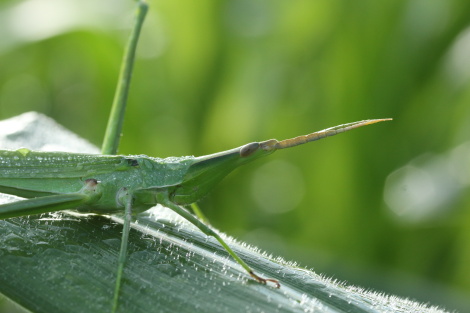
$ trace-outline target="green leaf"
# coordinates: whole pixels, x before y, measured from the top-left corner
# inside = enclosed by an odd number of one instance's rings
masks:
[[[331,280],[278,258],[273,258],[252,248],[228,238],[229,245],[261,276],[277,279],[282,283],[280,289],[255,283],[240,266],[232,260],[218,243],[163,207],[158,206],[137,217],[130,234],[128,254],[120,297],[119,312],[445,312],[440,309],[419,304],[412,301],[365,290]],[[78,215],[72,212],[62,212],[37,216],[30,216],[0,221],[0,292],[22,306],[33,312],[106,312],[110,310],[114,287],[122,227],[120,217],[89,215]],[[35,141],[39,129],[58,129],[56,125],[49,125],[52,121],[40,115],[35,115],[34,122],[42,125],[30,132],[27,124],[8,134],[18,146],[28,145],[21,138]],[[0,198],[3,202],[15,200],[6,194]],[[7,145],[8,138],[0,138],[0,144]],[[3,121],[0,125],[1,130],[7,122]],[[63,142],[74,145],[71,139]]]

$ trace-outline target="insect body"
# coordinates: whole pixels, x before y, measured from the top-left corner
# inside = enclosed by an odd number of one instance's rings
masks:
[[[122,211],[124,207],[123,199],[128,194],[132,194],[137,190],[159,186],[168,186],[180,184],[185,174],[196,158],[184,158],[160,159],[143,156],[115,156],[54,152],[38,152],[21,149],[14,151],[0,151],[0,191],[6,193],[28,198],[59,196],[73,193],[77,198],[63,201],[79,201],[75,208],[78,212],[88,212],[106,214]],[[133,206],[134,213],[147,210],[152,204],[147,205]],[[2,218],[9,217],[3,209],[0,214]]]
[[[6,218],[29,214],[35,214],[73,208],[80,212],[88,212],[104,214],[116,213],[124,209],[127,197],[131,202],[133,213],[144,211],[162,201],[176,205],[187,205],[197,202],[211,190],[213,186],[233,170],[241,165],[272,153],[278,150],[317,140],[355,128],[386,120],[387,119],[375,119],[341,125],[307,135],[281,141],[273,139],[262,142],[255,142],[227,151],[200,157],[174,157],[163,159],[144,156],[120,156],[54,152],[39,152],[22,149],[14,151],[0,150],[0,192],[33,199],[0,206],[0,218]],[[43,201],[38,201],[38,196]],[[163,199],[162,194],[166,195]]]
[[[16,195],[28,199],[0,205],[0,219],[70,209],[101,214],[124,213],[124,222],[112,308],[112,313],[118,309],[119,295],[126,255],[130,224],[133,214],[144,211],[157,204],[168,207],[192,223],[207,235],[215,237],[227,251],[254,279],[263,284],[270,283],[280,288],[278,280],[263,278],[254,273],[251,269],[225,242],[218,234],[183,207],[195,203],[208,193],[212,187],[237,167],[272,153],[277,150],[291,147],[320,139],[363,126],[387,120],[383,119],[367,120],[341,125],[306,135],[280,141],[273,139],[261,142],[250,143],[235,149],[200,157],[178,157],[162,159],[139,155],[135,156],[114,155],[119,141],[135,47],[142,22],[147,8],[144,2],[140,0],[136,24],[125,56],[125,60],[103,146],[101,155],[58,152],[38,152],[22,149],[12,151],[0,150],[0,192]]]

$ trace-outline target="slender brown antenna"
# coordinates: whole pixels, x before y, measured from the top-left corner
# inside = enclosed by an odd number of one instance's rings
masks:
[[[340,125],[329,128],[306,135],[299,136],[294,138],[284,140],[276,142],[270,141],[270,144],[267,145],[270,146],[274,149],[281,149],[288,148],[314,141],[341,133],[360,127],[380,122],[393,120],[390,118],[386,118],[384,119],[373,119],[354,122]]]

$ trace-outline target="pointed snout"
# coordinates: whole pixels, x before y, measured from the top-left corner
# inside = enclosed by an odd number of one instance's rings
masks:
[[[176,187],[172,193],[172,201],[178,204],[182,205],[194,203],[203,197],[219,182],[232,171],[238,167],[261,157],[270,154],[275,151],[274,144],[271,140],[259,143],[259,142],[250,143],[240,147],[222,152],[195,158],[195,161],[189,168],[181,183]]]

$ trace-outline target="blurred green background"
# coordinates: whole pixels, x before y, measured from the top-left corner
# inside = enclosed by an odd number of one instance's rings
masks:
[[[196,1],[150,0],[151,7],[140,42],[120,151],[124,154],[145,154],[159,157],[208,154],[271,138],[284,139],[340,124],[363,119],[393,117],[394,121],[367,127],[319,142],[278,153],[234,172],[200,204],[215,227],[237,238],[323,274],[358,285],[443,306],[451,310],[470,311],[470,193],[470,6],[470,2],[457,0],[365,1],[200,0]],[[127,36],[132,23],[134,3],[126,0],[0,0],[0,118],[5,119],[32,110],[42,112],[96,145],[101,144]]]

